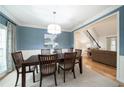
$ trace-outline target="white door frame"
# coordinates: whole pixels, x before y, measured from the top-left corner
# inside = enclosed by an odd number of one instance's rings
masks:
[[[96,21],[86,26],[85,27],[78,30],[74,32],[74,47],[75,45],[75,35],[77,31],[80,32],[78,31],[84,30],[94,24],[101,21],[106,19],[112,16],[116,15],[117,23],[116,27],[117,25],[117,68],[116,75],[116,79],[119,80],[120,76],[120,37],[119,24],[119,11],[118,11],[116,12],[115,12],[111,14]]]

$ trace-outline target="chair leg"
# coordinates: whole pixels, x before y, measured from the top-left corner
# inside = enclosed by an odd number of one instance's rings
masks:
[[[56,71],[54,74],[55,86],[57,86],[56,74]]]
[[[73,71],[74,80],[76,78],[75,74],[75,70],[73,68],[72,72]]]
[[[79,74],[80,72],[80,63],[78,63],[79,67]]]
[[[35,71],[33,71],[33,82],[35,82]]]
[[[36,64],[36,71],[38,74],[38,66]]]
[[[17,77],[15,85],[16,88],[18,81],[19,77],[19,73],[17,73]]]
[[[64,84],[65,82],[65,71],[63,71],[64,73]]]
[[[58,67],[58,75],[60,72],[60,67]]]
[[[42,85],[42,75],[40,73],[40,88]]]

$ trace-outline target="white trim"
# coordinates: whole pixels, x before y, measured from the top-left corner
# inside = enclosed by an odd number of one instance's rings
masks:
[[[46,27],[35,25],[22,24],[18,24],[19,26],[28,27],[41,29],[46,29]]]
[[[96,20],[101,17],[113,11],[114,10],[115,10],[123,5],[118,5],[120,6],[116,6],[108,8],[102,12],[95,16],[82,23],[81,22],[78,26],[74,27],[72,31],[74,31],[76,29],[80,28],[80,27],[85,25],[93,21]],[[102,17],[102,19],[103,19],[103,18]],[[94,23],[95,22],[93,22],[93,23]]]
[[[47,27],[40,26],[36,25],[32,25],[24,24],[18,24],[19,26],[28,27],[41,29],[47,29]],[[71,30],[63,29],[62,28],[62,32],[73,32]]]
[[[122,83],[124,83],[124,56],[120,56],[119,59],[119,66],[118,70],[119,76],[118,74],[117,80],[121,82]]]
[[[116,79],[119,80],[120,76],[120,35],[119,24],[120,26],[119,21],[119,10],[117,13],[117,66],[116,75]]]

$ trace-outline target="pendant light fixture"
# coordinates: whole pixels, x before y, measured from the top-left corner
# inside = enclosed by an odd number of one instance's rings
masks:
[[[53,17],[54,22],[51,24],[49,24],[47,29],[48,31],[48,33],[53,34],[60,34],[61,32],[61,26],[55,23],[55,16],[56,12],[54,11],[53,10],[53,15],[54,19]]]

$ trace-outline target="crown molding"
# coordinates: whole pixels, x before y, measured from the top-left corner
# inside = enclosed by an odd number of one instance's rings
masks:
[[[28,27],[41,29],[47,29],[47,27],[45,27],[37,25],[33,25],[23,24],[19,24],[19,26]],[[62,29],[62,32],[72,32],[72,30],[64,29]]]

